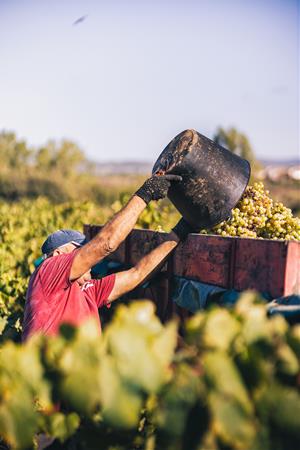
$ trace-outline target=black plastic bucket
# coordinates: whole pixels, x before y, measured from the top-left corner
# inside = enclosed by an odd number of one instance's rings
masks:
[[[250,176],[251,171],[249,162],[236,155],[207,138],[194,130],[186,130],[175,137],[162,152],[154,165],[152,173],[162,173],[182,175],[182,182],[174,182],[169,190],[168,197],[182,215],[189,223],[198,228],[209,228],[229,218],[232,210],[238,202],[246,189]]]

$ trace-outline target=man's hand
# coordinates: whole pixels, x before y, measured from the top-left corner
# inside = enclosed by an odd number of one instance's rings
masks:
[[[195,233],[199,232],[199,228],[194,227],[188,223],[185,219],[181,218],[179,221],[172,230],[178,237],[181,241],[185,240],[190,233]]]
[[[168,190],[170,186],[172,181],[181,181],[182,177],[177,175],[173,175],[155,175],[146,180],[144,184],[136,191],[135,195],[136,195],[143,199],[147,205],[151,200],[157,200],[162,199],[167,196]]]

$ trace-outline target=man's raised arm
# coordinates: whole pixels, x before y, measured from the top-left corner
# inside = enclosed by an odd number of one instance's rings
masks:
[[[181,177],[174,175],[165,175],[161,176],[154,176],[148,179],[128,202],[100,231],[94,238],[80,249],[77,253],[72,264],[70,275],[71,280],[77,279],[85,273],[98,262],[105,257],[116,250],[120,244],[128,235],[135,225],[140,214],[151,200],[158,200],[164,198],[167,194],[171,181],[180,181]]]

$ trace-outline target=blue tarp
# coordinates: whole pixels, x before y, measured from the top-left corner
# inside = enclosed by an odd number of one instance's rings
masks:
[[[171,297],[174,302],[179,306],[184,308],[191,312],[195,312],[206,308],[209,302],[209,298],[215,294],[224,294],[226,291],[226,289],[217,286],[206,284],[191,280],[179,277],[175,277],[172,281],[172,292]]]
[[[187,309],[191,312],[195,312],[199,310],[207,308],[212,302],[224,306],[229,306],[234,304],[237,300],[239,298],[240,292],[233,289],[227,289],[214,285],[204,283],[180,277],[174,277],[172,293],[172,300],[180,306]],[[266,293],[261,293],[262,297],[267,301],[273,299]]]
[[[229,290],[213,285],[208,284],[179,277],[174,277],[174,281],[172,284],[172,291],[171,298],[175,303],[193,313],[197,311],[205,309],[211,305],[216,304],[229,307],[237,301],[240,295],[240,292],[233,290]],[[262,298],[268,303],[266,305],[269,315],[281,314],[288,320],[294,322],[300,322],[300,295],[294,295],[273,299],[266,293],[261,293]]]

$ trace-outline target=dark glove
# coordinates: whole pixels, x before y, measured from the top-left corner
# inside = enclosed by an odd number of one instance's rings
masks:
[[[145,181],[145,183],[137,190],[135,194],[144,200],[147,205],[151,200],[158,200],[163,198],[167,196],[168,190],[171,184],[171,181],[181,181],[182,177],[175,175],[154,175]]]
[[[199,232],[199,229],[191,225],[186,221],[182,218],[179,221],[172,230],[178,237],[181,241],[185,240],[190,233],[195,233]]]

